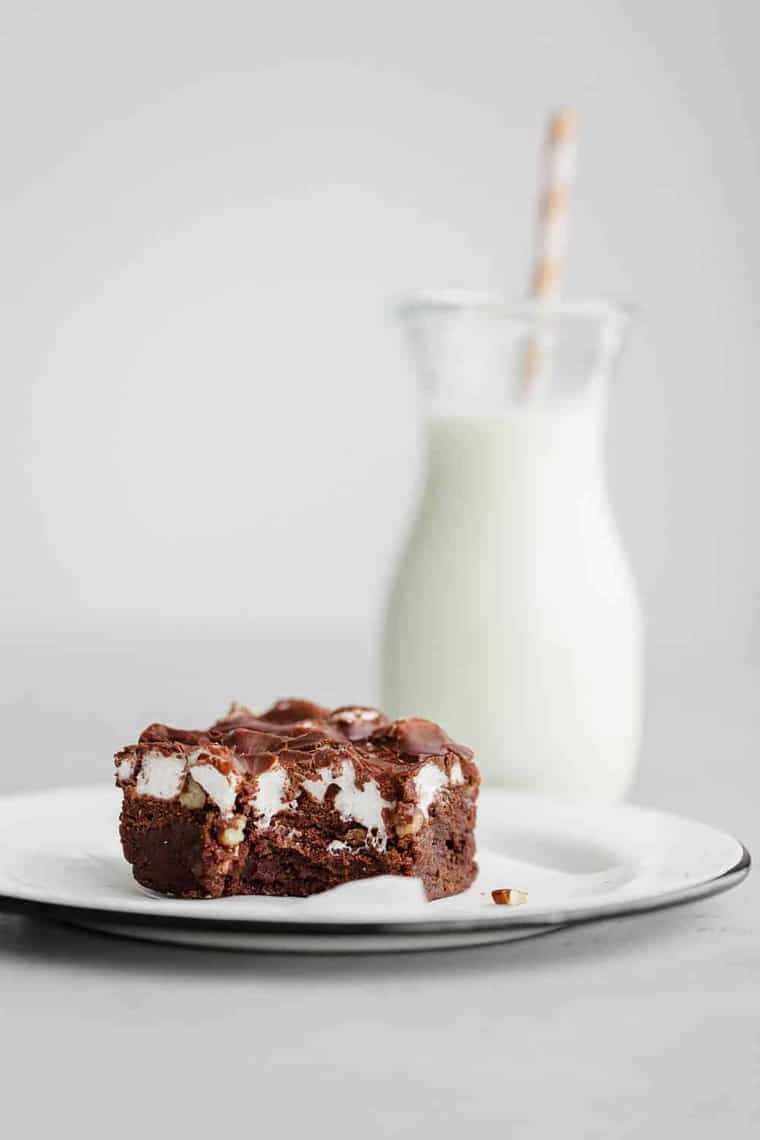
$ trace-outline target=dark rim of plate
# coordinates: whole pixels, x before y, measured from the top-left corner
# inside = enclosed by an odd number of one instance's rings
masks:
[[[559,909],[536,917],[516,918],[513,910],[504,914],[508,921],[448,918],[440,921],[327,922],[209,918],[146,914],[54,903],[0,895],[0,911],[77,925],[91,924],[101,930],[126,927],[245,935],[250,934],[273,938],[287,936],[295,940],[331,936],[337,940],[345,937],[373,939],[384,936],[425,937],[449,934],[482,933],[512,930],[547,930],[669,908],[725,891],[739,884],[749,874],[751,857],[747,847],[741,844],[742,852],[736,863],[712,879],[658,896],[569,912]]]

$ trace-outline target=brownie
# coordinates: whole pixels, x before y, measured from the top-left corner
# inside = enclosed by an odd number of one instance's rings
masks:
[[[152,723],[134,744],[115,754],[117,784],[123,792],[120,832],[124,853],[138,882],[160,893],[187,899],[246,894],[307,896],[351,880],[385,874],[420,877],[429,900],[453,894],[469,887],[476,874],[474,831],[480,777],[471,750],[451,740],[436,723],[415,718],[390,721],[377,709],[353,705],[329,710],[306,700],[283,700],[260,716],[234,703],[226,716],[206,730],[188,731]]]

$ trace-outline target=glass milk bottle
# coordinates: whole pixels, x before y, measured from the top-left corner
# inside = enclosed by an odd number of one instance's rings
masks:
[[[604,471],[603,438],[608,387],[630,322],[626,311],[613,303],[507,305],[495,299],[442,294],[410,303],[401,309],[425,388],[428,407],[428,472],[421,503],[394,581],[387,612],[383,656],[384,706],[391,716],[420,715],[440,722],[451,735],[474,748],[485,782],[568,796],[619,797],[628,789],[636,764],[642,716],[642,624],[636,591],[609,504]]]

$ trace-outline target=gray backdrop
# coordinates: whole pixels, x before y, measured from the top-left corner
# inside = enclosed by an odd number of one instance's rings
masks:
[[[581,151],[567,282],[568,295],[624,294],[646,311],[612,397],[609,454],[613,498],[645,601],[649,633],[647,717],[637,800],[705,819],[760,847],[756,479],[758,475],[758,104],[756,4],[739,2],[486,2],[482,0],[58,3],[0,1],[2,376],[0,610],[0,790],[108,779],[111,753],[150,720],[207,723],[232,696],[255,703],[298,692],[336,703],[375,695],[374,647],[383,593],[421,471],[414,381],[387,307],[401,292],[430,285],[526,289],[541,131],[548,108],[571,101],[580,111]],[[378,1137],[420,1135],[600,1138],[758,1136],[759,890],[756,873],[737,891],[694,906],[485,950],[345,960],[233,955],[127,943],[0,916],[0,1065],[4,1122],[24,1136],[77,1133],[117,1140],[145,1133],[214,1136],[271,1126],[287,1134]]]
[[[755,519],[759,254],[757,216],[760,158],[755,5],[738,2],[416,2],[33,4],[4,1],[0,15],[2,177],[3,405],[0,439],[3,539],[0,627],[12,641],[74,632],[104,636],[311,630],[317,638],[333,623],[362,639],[375,629],[391,563],[411,507],[420,461],[413,378],[387,309],[400,293],[425,286],[497,287],[516,297],[526,289],[541,131],[547,109],[569,101],[580,111],[580,162],[566,288],[568,295],[623,294],[644,309],[612,401],[608,456],[614,500],[645,601],[651,646],[716,647],[744,657],[758,644],[758,543]],[[321,557],[305,566],[303,551],[317,546]],[[359,532],[361,558],[345,549]]]

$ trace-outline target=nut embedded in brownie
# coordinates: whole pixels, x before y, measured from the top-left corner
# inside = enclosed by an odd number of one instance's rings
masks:
[[[349,705],[331,711],[306,700],[285,700],[260,716],[234,703],[225,718],[203,731],[187,731],[152,723],[136,743],[116,754],[116,782],[124,792],[120,829],[124,853],[138,882],[161,893],[187,898],[242,894],[307,896],[351,880],[389,873],[420,877],[429,900],[466,890],[476,875],[474,829],[480,778],[470,750],[452,741],[438,725],[415,717],[391,722],[377,709]]]

